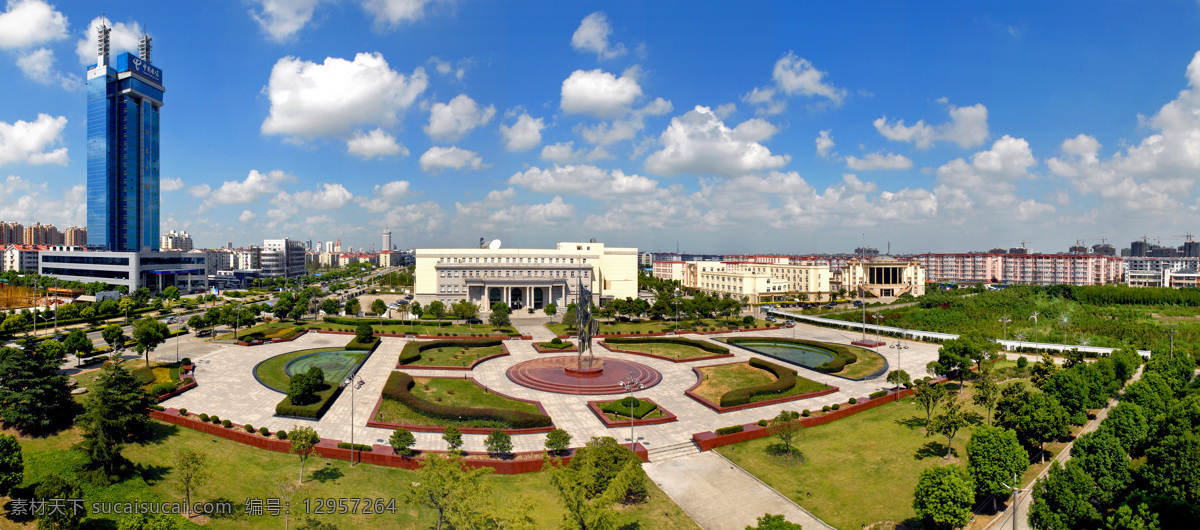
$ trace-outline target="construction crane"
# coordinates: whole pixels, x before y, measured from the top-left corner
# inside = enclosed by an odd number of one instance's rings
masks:
[[[1189,233],[1184,235],[1171,236],[1174,238],[1185,238],[1185,241],[1190,242],[1193,240],[1193,235]]]

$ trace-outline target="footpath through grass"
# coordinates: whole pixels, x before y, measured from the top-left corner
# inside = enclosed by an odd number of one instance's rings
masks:
[[[294,455],[270,452],[168,424],[151,422],[153,435],[148,441],[127,446],[123,454],[139,466],[138,476],[106,488],[84,485],[85,507],[95,502],[182,502],[183,497],[175,487],[174,461],[178,450],[188,449],[204,453],[213,476],[205,486],[193,491],[192,502],[230,501],[234,514],[213,517],[203,528],[214,530],[284,528],[283,517],[245,515],[246,499],[278,498],[274,482],[281,478],[295,482],[299,475],[299,459]],[[367,464],[351,467],[348,462],[311,456],[305,466],[305,491],[291,503],[291,527],[295,527],[306,518],[303,500],[331,498],[395,499],[396,514],[308,515],[317,521],[345,529],[431,528],[436,521],[436,511],[407,503],[401,494],[415,478],[415,472]],[[491,486],[491,497],[479,501],[492,501],[502,505],[518,494],[534,500],[533,517],[538,528],[557,527],[564,512],[558,502],[557,495],[546,473],[513,475],[492,475],[486,479]],[[80,441],[78,431],[74,429],[47,438],[21,439],[26,461],[25,487],[35,484],[51,472],[70,477],[78,471],[83,462],[82,453],[70,447]],[[646,481],[651,497],[641,504],[618,508],[617,527],[670,530],[699,528],[652,481]],[[122,515],[105,515],[86,518],[82,528],[115,528]],[[0,528],[21,528],[15,522],[0,517]],[[201,528],[180,519],[183,528]]]

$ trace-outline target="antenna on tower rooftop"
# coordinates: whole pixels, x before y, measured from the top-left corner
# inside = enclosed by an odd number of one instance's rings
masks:
[[[143,33],[140,37],[138,46],[139,58],[147,63],[151,63],[151,44],[152,38],[147,33]]]
[[[109,62],[110,48],[110,35],[111,29],[102,21],[97,31],[98,43],[98,50],[97,64],[103,66],[107,65]]]

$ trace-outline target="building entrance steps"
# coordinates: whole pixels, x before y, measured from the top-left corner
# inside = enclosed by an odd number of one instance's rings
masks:
[[[687,441],[648,449],[648,457],[651,462],[658,462],[695,454],[701,452],[692,441]]]

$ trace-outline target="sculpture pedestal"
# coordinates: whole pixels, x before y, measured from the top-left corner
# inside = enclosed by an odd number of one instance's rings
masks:
[[[658,371],[643,364],[622,359],[610,358],[596,358],[590,362],[585,358],[583,366],[576,356],[557,356],[532,359],[519,363],[509,368],[506,373],[509,379],[519,385],[536,390],[565,394],[588,395],[617,394],[626,392],[620,383],[631,376],[647,389],[660,382],[662,377]]]
[[[564,366],[564,370],[568,375],[584,377],[598,377],[603,374],[604,364],[604,359],[590,358],[583,358],[574,366],[569,365]]]

